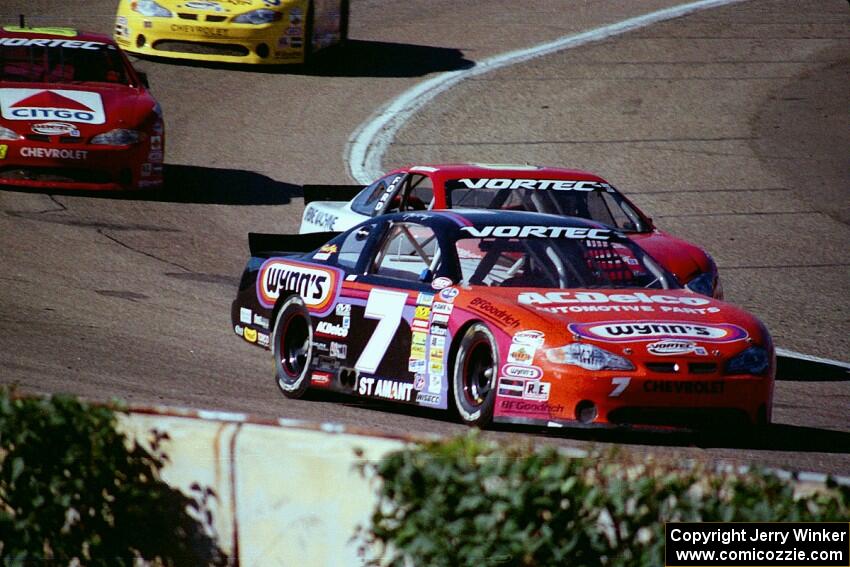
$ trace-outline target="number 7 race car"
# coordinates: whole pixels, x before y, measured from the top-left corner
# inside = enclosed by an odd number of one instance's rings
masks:
[[[603,178],[583,171],[546,167],[515,165],[460,164],[456,165],[418,165],[395,170],[367,187],[353,186],[304,186],[305,206],[300,233],[327,230],[342,231],[368,218],[395,211],[432,209],[477,208],[532,211],[591,219],[621,230],[676,276],[679,282],[696,292],[722,299],[723,294],[715,263],[709,254],[702,248],[659,230],[647,216]]]
[[[551,426],[695,426],[769,423],[776,361],[771,337],[758,319],[728,304],[681,288],[674,277],[621,232],[584,219],[525,212],[458,210],[390,214],[373,218],[327,241],[328,233],[283,236],[250,234],[251,254],[231,309],[234,332],[245,341],[273,351],[278,385],[286,396],[296,399],[313,387],[364,397],[456,411],[464,422],[484,427],[493,421]]]
[[[0,30],[0,184],[30,187],[73,189],[123,189],[161,186],[163,182],[164,129],[160,106],[148,91],[146,77],[135,71],[125,56],[110,38],[66,28],[27,28],[5,27]]]

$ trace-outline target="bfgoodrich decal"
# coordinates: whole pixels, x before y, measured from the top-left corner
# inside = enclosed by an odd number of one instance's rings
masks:
[[[733,324],[697,324],[686,322],[656,321],[622,321],[614,322],[571,324],[568,326],[572,332],[582,337],[610,342],[623,342],[662,339],[694,339],[703,342],[732,342],[746,338],[749,334],[742,328]]]
[[[327,306],[333,297],[339,280],[338,273],[334,270],[292,263],[277,259],[269,259],[261,266],[257,278],[257,296],[261,305],[268,308],[272,308],[283,290],[298,293],[308,308],[320,310]]]

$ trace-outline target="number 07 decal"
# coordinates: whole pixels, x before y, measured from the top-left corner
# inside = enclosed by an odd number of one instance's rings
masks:
[[[407,293],[378,289],[373,289],[369,295],[364,314],[365,318],[378,320],[378,324],[354,366],[356,370],[368,373],[375,373],[383,358],[400,323],[404,306],[408,296]]]

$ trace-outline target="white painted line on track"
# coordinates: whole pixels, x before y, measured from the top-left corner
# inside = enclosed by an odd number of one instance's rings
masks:
[[[446,72],[422,82],[407,90],[383,107],[354,131],[346,148],[345,158],[352,178],[365,186],[382,175],[382,158],[398,131],[422,107],[437,96],[464,80],[511,65],[622,34],[663,21],[679,17],[698,11],[735,3],[743,0],[701,0],[664,9],[579,33],[562,37],[553,41],[526,48],[508,52],[482,60],[469,69]]]

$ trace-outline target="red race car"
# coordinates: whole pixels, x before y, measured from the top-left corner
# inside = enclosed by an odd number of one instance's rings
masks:
[[[456,164],[452,165],[415,165],[395,170],[365,188],[361,186],[332,186],[306,185],[304,189],[305,207],[299,232],[342,231],[368,218],[391,212],[428,209],[477,208],[532,211],[591,219],[623,231],[675,275],[680,283],[698,293],[722,299],[723,293],[716,266],[710,255],[701,248],[658,229],[650,218],[603,178],[588,172],[561,168],[521,165]]]
[[[8,26],[0,29],[0,184],[27,187],[66,189],[121,189],[159,187],[163,181],[164,128],[160,106],[149,92],[145,75],[134,70],[128,59],[110,37],[63,28],[25,28]]]
[[[313,387],[364,397],[457,411],[462,421],[481,426],[497,422],[561,427],[566,425],[709,428],[765,424],[770,422],[775,368],[774,344],[764,325],[755,317],[731,305],[681,288],[674,277],[621,232],[588,220],[537,213],[462,209],[449,211],[411,212],[377,216],[329,240],[330,233],[294,235],[250,235],[251,254],[231,310],[233,329],[242,340],[273,351],[278,385],[287,397],[297,398]]]

